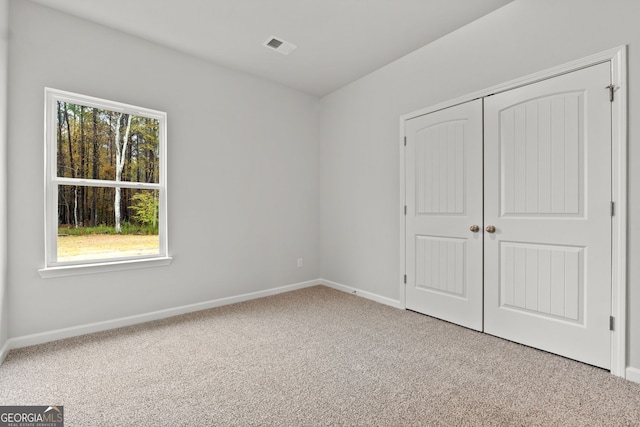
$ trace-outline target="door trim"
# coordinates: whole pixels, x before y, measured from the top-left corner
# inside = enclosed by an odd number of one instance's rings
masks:
[[[406,308],[406,297],[404,279],[406,272],[406,229],[404,208],[406,204],[405,179],[405,124],[407,120],[490,95],[502,92],[605,62],[610,62],[612,83],[615,88],[615,96],[612,106],[612,197],[615,204],[615,214],[612,218],[612,300],[611,314],[615,319],[615,329],[611,335],[611,374],[626,378],[626,355],[627,343],[626,336],[627,316],[626,312],[627,288],[627,142],[627,45],[602,52],[558,66],[544,70],[419,110],[402,115],[399,120],[400,136],[399,140],[400,154],[400,207],[399,211],[400,225],[400,253],[399,291],[401,307]]]

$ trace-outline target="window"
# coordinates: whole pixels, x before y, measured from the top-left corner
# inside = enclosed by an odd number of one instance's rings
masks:
[[[166,191],[166,113],[96,98],[47,88],[45,92],[45,141],[46,145],[45,172],[45,235],[46,257],[45,268],[39,271],[42,276],[74,274],[168,263],[167,248]]]

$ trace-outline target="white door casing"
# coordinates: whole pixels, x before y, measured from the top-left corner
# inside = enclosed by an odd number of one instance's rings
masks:
[[[482,100],[476,100],[408,120],[405,127],[406,137],[406,300],[407,308],[478,330],[482,330],[482,253],[483,249],[482,212]],[[474,232],[469,229],[475,224],[480,230]]]
[[[604,63],[485,98],[485,225],[495,227],[495,233],[485,232],[485,305],[484,310],[485,332],[605,368],[610,368],[611,259],[611,104],[606,86],[610,84],[610,64]]]

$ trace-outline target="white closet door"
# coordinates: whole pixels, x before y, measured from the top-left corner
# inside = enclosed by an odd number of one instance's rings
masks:
[[[605,63],[485,98],[485,226],[495,226],[495,233],[485,232],[485,299],[484,310],[485,332],[604,368],[610,368],[610,343],[609,318],[611,311],[611,105],[609,100],[610,64]]]
[[[410,309],[477,330],[482,330],[482,152],[482,103],[480,99],[408,120],[404,126],[408,144],[405,151],[406,191],[407,214],[406,219],[406,306]],[[480,231],[470,231],[472,225],[478,226]]]

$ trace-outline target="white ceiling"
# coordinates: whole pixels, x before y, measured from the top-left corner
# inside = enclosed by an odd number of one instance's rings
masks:
[[[227,67],[266,78],[317,96],[323,96],[509,3],[514,0],[104,0],[31,0],[36,2],[194,55]],[[272,35],[297,45],[297,49],[287,56],[266,48],[261,44]]]

